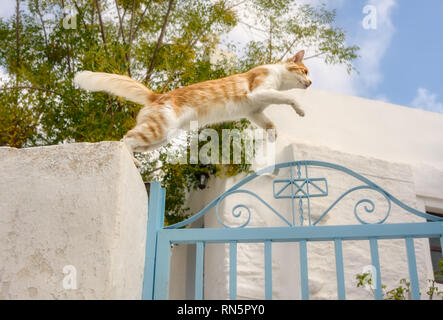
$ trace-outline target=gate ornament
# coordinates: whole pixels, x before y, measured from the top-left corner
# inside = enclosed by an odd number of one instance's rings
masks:
[[[443,219],[417,210],[405,204],[370,180],[355,172],[342,166],[326,162],[316,161],[294,161],[271,166],[253,173],[242,180],[216,198],[204,208],[191,217],[181,222],[165,227],[165,229],[175,229],[183,227],[199,219],[211,209],[215,207],[217,221],[225,228],[243,228],[248,226],[252,215],[251,210],[247,205],[240,203],[235,205],[232,209],[232,216],[243,221],[239,226],[229,226],[221,220],[219,211],[222,201],[233,194],[239,194],[250,195],[256,199],[273,213],[286,225],[290,227],[304,226],[307,219],[307,226],[314,227],[344,198],[349,194],[359,190],[371,190],[380,194],[386,202],[387,208],[382,218],[374,222],[369,222],[360,217],[359,210],[368,213],[374,213],[376,209],[374,201],[368,198],[359,199],[354,206],[354,216],[360,224],[383,224],[389,217],[393,203],[408,213],[433,221],[442,221]],[[342,194],[325,209],[315,221],[311,221],[311,198],[322,197],[329,197],[329,188],[327,179],[323,177],[309,177],[310,168],[327,168],[342,172],[357,179],[361,184],[346,191]],[[260,176],[284,168],[289,168],[289,177],[282,179],[276,179],[273,183],[273,198],[278,199],[288,199],[291,203],[292,222],[286,218],[261,197],[254,192],[241,188],[247,183]],[[296,224],[297,212],[299,224]],[[306,203],[307,210],[303,210]]]

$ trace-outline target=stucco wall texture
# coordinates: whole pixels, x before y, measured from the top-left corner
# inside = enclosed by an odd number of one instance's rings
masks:
[[[326,161],[342,165],[356,171],[378,184],[410,206],[417,207],[414,185],[410,168],[403,164],[390,163],[375,159],[346,154],[328,149],[298,144],[293,144],[293,159]],[[334,242],[308,242],[308,269],[310,293],[310,299],[337,299],[337,289],[334,248]],[[297,244],[285,243],[275,243],[273,247],[273,299],[300,299],[299,253]],[[238,271],[238,297],[245,299],[264,299],[264,244],[239,244],[237,253]],[[364,212],[363,205],[358,207],[360,218],[373,222],[383,219],[387,211],[387,202],[376,192],[364,190],[354,192],[345,197],[318,225],[354,225],[359,224],[354,215],[354,207],[359,200],[365,198],[373,200],[375,204],[375,212],[370,214]],[[210,299],[226,299],[229,295],[229,245],[207,245],[205,264],[205,296]],[[356,275],[362,273],[365,267],[371,265],[369,241],[343,241],[343,252],[347,299],[373,299],[372,292],[357,287]],[[397,287],[401,278],[409,278],[406,252],[404,240],[379,240],[379,246],[382,281],[389,288]],[[220,206],[221,218],[226,225],[237,226],[246,220],[246,212],[238,219],[231,214],[232,207],[240,203],[247,205],[251,211],[251,220],[248,227],[285,226],[280,219],[253,197],[244,195],[240,197],[227,197]],[[310,178],[328,178],[329,197],[311,198],[311,217],[313,222],[342,194],[351,188],[362,184],[354,178],[333,169],[310,169]],[[257,178],[241,188],[255,192],[283,215],[288,221],[292,221],[290,199],[273,199],[272,184],[274,177],[265,175]],[[427,240],[417,239],[415,244],[418,272],[422,292],[426,292],[427,280],[433,272],[429,267],[429,249]],[[386,223],[417,222],[425,221],[394,205]],[[206,199],[212,199],[240,180],[230,179],[226,181],[212,181]],[[221,226],[215,218],[215,212],[205,215],[204,226],[217,228]],[[290,177],[288,170],[281,169],[278,178]],[[295,222],[299,225],[298,202],[295,206]],[[304,206],[304,225],[308,224],[306,200]]]
[[[141,177],[124,145],[118,142],[104,142],[95,144],[83,143],[24,149],[0,148],[0,299],[141,299],[145,247],[148,198]],[[308,159],[330,162],[345,166],[370,179],[405,203],[417,209],[443,213],[443,115],[355,97],[351,97],[315,90],[293,90],[294,95],[307,112],[304,118],[297,117],[289,106],[271,106],[265,113],[275,122],[278,132],[276,162]],[[311,299],[337,299],[333,242],[308,244],[309,285]],[[273,299],[300,299],[300,286],[297,244],[274,244],[273,249]],[[238,298],[264,299],[264,261],[262,244],[238,244]],[[229,246],[218,244],[207,244],[205,254],[205,299],[226,299],[228,295]],[[192,298],[195,255],[193,246],[177,245],[172,248],[170,297],[175,299]],[[368,241],[343,242],[345,279],[347,298],[372,299],[370,291],[356,287],[355,275],[371,262]],[[379,242],[382,282],[390,288],[397,286],[400,279],[408,277],[404,240]],[[253,198],[233,196],[225,199],[220,208],[222,220],[227,224],[237,224],[230,211],[240,202],[250,207],[252,216],[249,226],[283,226],[282,222]],[[328,178],[329,198],[314,198],[311,208],[313,220],[343,192],[355,185],[355,181],[344,174],[324,169],[311,170],[311,176]],[[370,198],[376,201],[375,216],[384,214],[383,199],[377,198],[377,194],[356,192],[347,196],[320,224],[358,224],[353,214],[354,205],[362,198]],[[188,204],[194,214],[243,177],[237,176],[227,179],[211,179],[206,190],[190,193]],[[290,220],[290,201],[272,199],[272,174],[254,180],[247,186]],[[422,295],[432,274],[428,241],[416,239],[415,246]],[[424,221],[393,206],[388,223]],[[195,223],[195,227],[220,227],[213,211]],[[76,289],[66,288],[66,278],[73,278],[72,267],[76,272]],[[280,170],[279,177],[287,176],[286,170]]]
[[[145,249],[147,212],[147,194],[141,177],[124,145],[118,142],[103,142],[94,144],[84,143],[22,149],[0,147],[0,299],[141,299]]]
[[[347,167],[368,178],[408,205],[422,211],[428,210],[437,213],[443,213],[443,114],[434,113],[381,102],[322,91],[309,89],[291,91],[307,113],[302,119],[287,105],[272,106],[265,110],[266,115],[274,122],[279,134],[276,145],[276,163],[301,160],[316,160],[334,163]],[[308,243],[309,286],[311,299],[337,299],[337,288],[333,242]],[[246,299],[264,299],[264,244],[239,244],[237,249],[238,297]],[[299,299],[301,295],[297,244],[273,244],[273,299]],[[225,299],[229,297],[229,245],[208,244],[205,253],[205,299]],[[365,267],[371,264],[369,241],[344,241],[343,248],[346,293],[348,299],[374,299],[371,291],[357,287],[356,275],[363,273]],[[382,282],[389,290],[397,287],[401,278],[409,278],[405,244],[404,240],[387,241],[380,240],[379,248]],[[386,201],[375,192],[359,191],[348,195],[333,209],[319,225],[339,225],[358,224],[353,212],[357,200],[368,198],[374,201],[376,206],[373,214],[365,214],[363,206],[359,207],[362,218],[371,219],[371,215],[381,219],[386,211]],[[252,197],[234,195],[224,199],[220,207],[220,218],[228,225],[238,225],[238,219],[232,216],[232,208],[239,203],[247,205],[251,210],[251,220],[248,226],[280,226],[284,225],[271,211]],[[339,195],[358,184],[355,179],[345,174],[324,169],[318,169],[310,172],[310,177],[328,178],[329,194],[328,198],[316,198],[311,201],[312,219],[317,218]],[[277,200],[272,197],[272,180],[288,177],[288,172],[281,169],[278,176],[266,175],[252,181],[243,187],[255,192],[288,219],[293,219],[290,215],[290,200]],[[226,179],[211,179],[206,190],[194,192],[189,195],[189,206],[194,214],[244,177],[238,176]],[[426,239],[414,240],[422,299],[427,299],[428,280],[433,278],[429,244]],[[413,222],[425,222],[420,218],[408,213],[394,205],[386,223]],[[179,245],[173,249],[173,263],[179,263],[174,256],[187,257],[189,267],[195,259],[192,246]],[[175,297],[192,297],[190,290],[184,290],[186,284],[175,274],[177,282],[171,284],[171,295]],[[221,228],[215,217],[215,209],[205,215],[201,225],[207,228]]]

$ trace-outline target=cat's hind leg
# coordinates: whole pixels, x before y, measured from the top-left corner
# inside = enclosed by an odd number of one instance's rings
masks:
[[[128,150],[133,158],[134,162],[137,167],[141,166],[140,162],[133,156],[133,152],[142,152],[151,150],[156,148],[160,146],[166,142],[165,131],[151,124],[147,123],[142,123],[144,124],[137,125],[132,129],[126,133],[122,140],[125,143]]]
[[[138,148],[139,144],[139,143],[138,139],[134,136],[129,136],[125,135],[120,141],[124,142],[133,160],[133,161],[137,168],[139,168],[141,167],[141,163],[134,157],[134,151]]]

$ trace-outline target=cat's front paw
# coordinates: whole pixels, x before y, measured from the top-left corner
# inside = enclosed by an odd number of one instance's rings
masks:
[[[305,116],[305,112],[302,110],[298,104],[294,102],[294,103],[291,104],[292,107],[300,117],[304,117]]]

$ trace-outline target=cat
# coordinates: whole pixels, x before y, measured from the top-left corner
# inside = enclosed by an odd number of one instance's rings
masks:
[[[263,110],[271,104],[283,104],[290,105],[299,116],[303,117],[305,113],[293,95],[284,90],[296,88],[306,89],[312,84],[307,67],[303,63],[304,49],[292,57],[283,62],[259,66],[244,73],[238,74],[215,80],[211,80],[183,87],[161,94],[154,93],[141,83],[127,76],[97,72],[83,71],[76,74],[73,82],[83,89],[93,91],[102,91],[125,98],[130,101],[144,105],[137,116],[135,127],[127,132],[122,140],[126,145],[137,167],[141,167],[139,161],[133,156],[133,152],[142,152],[151,150],[165,144],[170,132],[179,129],[187,129],[190,121],[198,121],[199,126],[247,118],[263,129],[275,129],[274,125],[270,119],[264,115]]]

